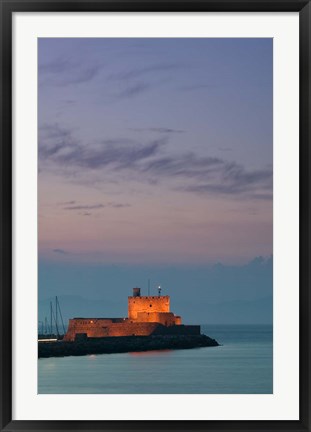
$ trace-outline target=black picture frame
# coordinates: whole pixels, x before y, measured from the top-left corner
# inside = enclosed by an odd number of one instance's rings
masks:
[[[311,96],[311,58],[310,54],[311,40],[311,6],[309,0],[139,0],[79,0],[69,1],[55,0],[0,0],[1,24],[1,105],[0,128],[1,132],[0,145],[1,177],[0,183],[1,223],[0,273],[1,277],[0,303],[1,311],[1,360],[0,390],[1,408],[0,418],[2,431],[64,431],[73,430],[96,431],[104,430],[133,431],[188,431],[192,430],[213,431],[231,431],[235,430],[248,431],[311,431],[310,412],[311,405],[310,394],[311,387],[310,360],[310,265],[310,146],[311,130],[310,126],[311,114],[310,106]],[[135,421],[12,421],[12,261],[12,157],[12,13],[17,12],[95,12],[99,11],[125,12],[129,11],[142,12],[275,12],[299,12],[299,20],[300,112],[299,136],[300,184],[299,196],[300,202],[300,226],[299,230],[300,252],[300,292],[299,296],[300,310],[300,331],[299,335],[300,349],[299,381],[300,389],[300,420],[294,421]]]

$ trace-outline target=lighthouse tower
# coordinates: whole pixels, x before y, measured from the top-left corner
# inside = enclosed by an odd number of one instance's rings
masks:
[[[177,325],[181,325],[181,317],[173,314],[170,310],[170,297],[160,295],[160,291],[158,296],[141,296],[141,292],[140,288],[133,288],[133,295],[128,297],[128,319],[133,322],[157,322],[162,324],[166,326]]]

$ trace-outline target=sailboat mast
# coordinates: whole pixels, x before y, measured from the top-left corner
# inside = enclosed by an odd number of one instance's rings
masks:
[[[57,300],[57,296],[55,296],[55,313],[56,319],[55,317],[56,324],[57,336],[59,336],[58,327],[58,309]]]
[[[52,301],[50,301],[50,336],[52,339],[52,313],[53,315],[52,308]]]
[[[59,312],[59,313],[61,320],[63,330],[63,334],[65,334],[66,333],[64,324],[61,310],[59,300],[58,302],[58,297],[57,299],[57,304]]]

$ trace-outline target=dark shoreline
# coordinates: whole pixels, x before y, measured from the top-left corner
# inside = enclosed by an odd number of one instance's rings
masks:
[[[175,349],[187,349],[205,347],[212,347],[219,346],[217,341],[205,335],[156,335],[152,336],[130,336],[118,337],[90,338],[73,342],[60,341],[54,342],[38,342],[38,358],[73,356],[80,356],[94,354],[105,354],[148,351],[152,350]]]

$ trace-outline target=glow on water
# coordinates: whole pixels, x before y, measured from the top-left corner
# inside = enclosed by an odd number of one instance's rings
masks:
[[[116,393],[135,394],[161,393],[174,394],[192,393],[205,394],[248,393],[261,394],[273,392],[273,374],[272,365],[273,339],[272,326],[264,325],[240,326],[201,326],[204,333],[216,339],[222,346],[210,348],[201,348],[185,350],[166,350],[117,354],[90,355],[86,356],[39,359],[38,364],[38,393],[74,394],[79,393],[95,394]]]

